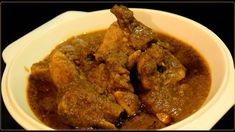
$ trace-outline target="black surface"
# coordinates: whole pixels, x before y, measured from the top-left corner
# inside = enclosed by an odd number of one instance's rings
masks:
[[[111,8],[114,3],[83,3],[78,3],[15,3],[2,3],[1,6],[1,51],[9,44],[41,25],[58,15],[66,11],[72,10],[85,11],[90,11],[102,9],[106,9]],[[196,21],[202,24],[211,30],[219,36],[224,42],[229,49],[232,55],[234,55],[234,3],[225,2],[203,3],[185,3],[179,2],[175,3],[162,3],[164,2],[156,3],[132,3],[124,3],[125,6],[139,8],[137,7],[155,9],[162,10],[178,14],[187,17]],[[14,120],[9,114],[5,107],[4,103],[1,100],[1,129],[23,129]],[[234,107],[232,107],[220,121],[212,128],[213,130],[224,129],[234,129]],[[1,59],[1,74],[6,66]]]

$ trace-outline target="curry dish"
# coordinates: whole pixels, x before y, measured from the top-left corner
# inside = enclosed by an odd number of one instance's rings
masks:
[[[199,109],[205,100],[209,92],[211,83],[211,77],[207,63],[200,54],[188,45],[170,36],[156,32],[135,19],[132,12],[127,7],[116,5],[112,7],[111,12],[117,17],[117,21],[111,24],[108,29],[80,35],[69,39],[56,47],[45,59],[32,65],[30,74],[27,94],[29,103],[32,110],[41,121],[50,127],[57,129],[159,129],[168,126],[186,118]]]

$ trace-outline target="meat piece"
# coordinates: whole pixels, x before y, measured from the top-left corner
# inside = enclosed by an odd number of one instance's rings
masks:
[[[186,69],[184,67],[177,58],[173,56],[170,52],[155,44],[150,47],[152,48],[147,49],[140,58],[137,67],[138,72],[143,88],[147,89],[151,89],[158,88],[162,86],[174,84],[184,78],[186,73]]]
[[[144,50],[148,47],[148,43],[154,40],[155,34],[152,30],[140,22],[135,19],[133,15],[133,12],[128,9],[127,7],[123,6],[119,6],[115,5],[111,10],[111,11],[117,18],[117,22],[114,22],[108,29],[105,35],[103,42],[100,46],[95,54],[96,60],[101,61],[110,62],[108,58],[112,55],[113,60],[116,60],[111,62],[118,62],[119,64],[126,65],[128,56],[137,50]],[[113,57],[114,55],[112,54],[115,54],[115,58]]]
[[[108,29],[105,35],[102,43],[98,49],[95,54],[96,60],[101,62],[103,61],[111,63],[118,63],[124,66],[127,61],[128,54],[134,52],[127,44],[127,37],[119,26],[117,22],[114,22]]]
[[[139,98],[134,94],[134,90],[133,87],[130,82],[129,71],[119,65],[107,64],[101,64],[98,66],[93,68],[87,75],[87,79],[91,82],[99,86],[97,89],[99,90],[97,91],[103,92],[104,88],[107,90],[108,90],[108,92],[113,94],[118,104],[120,104],[127,112],[129,116],[133,116],[138,110],[140,103]]]
[[[82,81],[82,83],[87,83],[85,87],[81,87],[81,83],[70,87],[71,90],[66,91],[59,102],[58,107],[58,114],[62,116],[67,122],[69,124],[75,127],[83,127],[104,128],[109,129],[113,128],[114,124],[113,124],[123,110],[118,104],[109,100],[104,96],[100,96],[89,83],[90,82],[86,82]],[[104,125],[104,123],[108,124],[109,125]]]
[[[101,63],[101,64],[96,67],[95,67],[90,71],[87,74],[87,79],[91,82],[99,86],[108,90],[108,92],[112,93],[117,90],[127,91],[134,92],[133,86],[132,86],[130,82],[129,71],[121,66],[120,65],[112,64],[105,64]]]
[[[105,32],[106,31],[102,31],[98,33],[94,32],[95,33],[89,33],[89,35],[85,34],[81,35],[77,37],[71,38],[59,45],[54,49],[52,53],[53,55],[53,52],[58,51],[62,52],[70,61],[74,62],[80,74],[84,73],[90,70],[93,66],[97,64],[97,63],[95,60],[95,56],[93,55],[99,46],[103,39]]]
[[[133,93],[129,92],[120,91],[116,91],[114,94],[115,97],[117,101],[126,111],[128,115],[133,115],[131,116],[135,115],[138,110],[139,110],[140,104],[138,97],[138,96]]]
[[[149,28],[135,19],[132,12],[127,8],[123,6],[119,6],[115,5],[110,11],[117,16],[117,22],[114,22],[108,29],[104,37],[103,43],[100,46],[95,54],[96,61],[103,62],[105,66],[99,66],[98,68],[91,71],[88,78],[90,81],[98,84],[102,87],[106,87],[112,93],[116,91],[129,90],[127,91],[133,93],[126,93],[126,96],[135,99],[133,106],[128,106],[130,104],[122,94],[116,94],[116,99],[120,104],[127,112],[129,116],[133,115],[137,110],[138,105],[136,104],[140,104],[139,98],[135,98],[133,88],[130,82],[130,75],[128,69],[133,68],[137,61],[141,53],[141,50],[145,50],[148,46],[148,43],[154,39],[155,35],[153,31]],[[121,73],[116,69],[121,69],[126,73]],[[107,78],[105,82],[103,78]]]
[[[181,113],[182,109],[181,108],[183,103],[181,98],[178,98],[176,90],[176,86],[178,82],[184,78],[186,74],[186,70],[179,60],[171,54],[168,50],[164,49],[155,43],[151,48],[147,49],[142,55],[139,60],[137,64],[137,68],[139,76],[144,92],[140,93],[139,96],[144,105],[145,104],[148,111],[156,115],[163,123],[168,124],[172,122],[172,116],[176,116],[177,114]]]
[[[55,51],[51,56],[49,64],[49,68],[51,77],[54,82],[54,84],[58,87],[61,92],[61,90],[66,88],[66,86],[74,82],[78,79],[79,75],[74,64],[66,57],[66,55],[59,51]],[[81,76],[80,78],[82,78]]]
[[[66,123],[76,127],[88,128],[92,127],[97,128],[104,128],[108,127],[108,129],[113,128],[114,125],[112,125],[118,118],[123,109],[120,105],[119,106],[113,98],[107,97],[107,94],[101,94],[96,90],[95,85],[87,81],[85,77],[80,75],[76,69],[75,64],[71,61],[69,59],[66,55],[59,51],[55,51],[51,56],[49,64],[49,68],[53,82],[54,82],[58,89],[58,95],[57,99],[58,105],[58,114],[64,119]],[[111,96],[110,93],[108,96]]]
[[[182,119],[181,116],[185,115],[183,113],[187,111],[187,107],[186,106],[190,103],[185,102],[186,100],[180,96],[179,95],[177,87],[177,85],[175,86],[162,86],[161,88],[153,89],[149,90],[139,94],[139,97],[143,104],[145,104],[146,108],[147,111],[157,116],[159,120],[167,125],[171,124],[174,121],[178,121]],[[160,113],[166,113],[164,114],[158,114]]]
[[[148,47],[147,43],[153,40],[156,35],[155,34],[152,30],[152,29],[146,26],[134,18],[133,12],[126,7],[122,5],[121,6],[115,5],[114,5],[111,10],[112,13],[117,17],[118,23],[120,27],[125,33],[126,34],[128,34],[128,42],[130,46],[136,50],[143,50],[147,48]]]

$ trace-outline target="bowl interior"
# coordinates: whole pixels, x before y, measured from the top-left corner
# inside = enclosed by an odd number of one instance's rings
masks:
[[[33,63],[37,62],[45,57],[55,46],[69,38],[76,35],[101,29],[106,29],[110,24],[116,20],[116,19],[108,10],[89,13],[79,19],[64,21],[60,23],[56,23],[49,31],[40,36],[34,34],[28,42],[25,47],[20,50],[15,57],[13,62],[9,70],[7,82],[10,97],[12,98],[14,105],[16,105],[16,110],[29,116],[26,118],[30,121],[31,120],[39,121],[32,112],[28,104],[26,96],[27,80],[30,73],[25,70],[25,68],[30,69]],[[217,40],[210,33],[206,28],[202,26],[195,22],[183,17],[176,15],[164,12],[153,10],[135,9],[134,13],[137,19],[156,31],[168,34],[185,42],[189,44],[197,50],[207,61],[209,65],[211,71],[212,77],[212,84],[210,92],[208,97],[203,106],[205,106],[214,96],[218,90],[223,87],[220,87],[222,83],[225,78],[226,68],[227,63],[225,58],[225,54]]]

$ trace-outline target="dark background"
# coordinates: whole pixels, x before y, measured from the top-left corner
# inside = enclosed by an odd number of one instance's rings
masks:
[[[205,3],[197,2],[190,2],[186,3],[180,2],[166,2],[168,3],[160,2],[113,2],[105,3],[101,2],[91,3],[80,2],[74,3],[63,3],[65,2],[57,3],[52,2],[46,3],[12,3],[2,2],[1,5],[1,52],[5,47],[24,35],[58,15],[66,11],[72,10],[83,11],[91,11],[110,8],[116,3],[122,3],[128,7],[141,8],[146,8],[162,10],[170,12],[184,16],[196,21],[207,27],[220,37],[229,49],[232,55],[234,55],[234,3],[228,2],[203,2]],[[1,129],[24,129],[20,126],[19,126],[9,114],[1,98]],[[214,130],[223,129],[234,129],[234,107],[232,107],[223,117],[212,129]],[[3,72],[5,67],[4,62],[1,59],[1,76]]]

